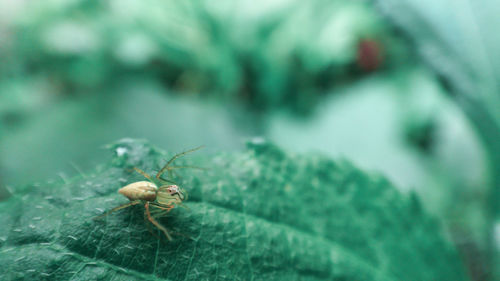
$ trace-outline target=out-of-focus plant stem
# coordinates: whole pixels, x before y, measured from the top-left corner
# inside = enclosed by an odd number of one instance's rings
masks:
[[[462,99],[458,103],[472,122],[485,148],[490,169],[489,174],[490,181],[489,182],[490,187],[486,196],[486,220],[488,229],[485,238],[489,246],[486,252],[488,265],[487,263],[486,268],[493,275],[492,280],[496,277],[500,276],[499,270],[495,266],[500,260],[499,254],[496,248],[495,237],[495,224],[499,221],[500,208],[499,204],[500,192],[500,120],[496,120],[484,107],[481,103],[473,101],[469,99]]]

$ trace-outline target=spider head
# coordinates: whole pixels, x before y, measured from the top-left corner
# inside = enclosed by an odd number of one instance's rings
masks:
[[[178,196],[180,200],[185,200],[187,196],[187,194],[185,190],[176,185],[169,185],[166,190],[172,196],[178,195]]]

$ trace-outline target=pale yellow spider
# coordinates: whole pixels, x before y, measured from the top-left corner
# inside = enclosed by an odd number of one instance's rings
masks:
[[[134,170],[144,176],[149,181],[140,181],[132,183],[120,188],[118,192],[128,198],[131,202],[116,207],[94,219],[98,219],[108,215],[116,211],[138,204],[144,204],[145,210],[145,217],[154,225],[164,233],[168,240],[173,240],[167,229],[163,226],[154,218],[155,214],[165,214],[177,206],[182,206],[182,202],[188,198],[187,192],[176,184],[167,184],[173,181],[162,178],[162,174],[168,171],[170,173],[172,170],[182,168],[198,168],[193,166],[170,166],[174,160],[186,154],[202,148],[202,146],[196,148],[179,153],[173,156],[156,175],[154,180],[141,169],[134,167]],[[158,209],[160,212],[151,212],[149,207]],[[155,179],[161,185],[159,186],[155,183]]]

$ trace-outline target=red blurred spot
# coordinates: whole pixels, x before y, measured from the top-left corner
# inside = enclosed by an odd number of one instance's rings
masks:
[[[357,57],[357,63],[361,69],[368,72],[377,70],[383,62],[382,49],[381,45],[375,40],[371,39],[361,39],[358,44]]]

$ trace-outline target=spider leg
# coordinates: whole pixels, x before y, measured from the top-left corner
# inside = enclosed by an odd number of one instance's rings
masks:
[[[169,183],[177,185],[177,183],[171,180],[163,178],[164,177],[161,177],[157,179],[160,179],[158,180],[165,182],[165,183]]]
[[[177,173],[174,172],[171,168],[172,167],[168,167],[167,170],[168,176],[169,178],[173,178],[177,177]]]
[[[170,166],[166,168],[166,172],[168,173],[168,177],[171,178],[182,178],[179,174],[174,171],[177,169],[182,169],[186,168],[195,169],[206,171],[209,169],[201,167],[193,166]]]
[[[96,220],[100,219],[116,211],[132,206],[140,203],[142,201],[131,201],[131,202],[123,204],[110,210],[105,213],[94,218],[92,219]]]
[[[175,205],[182,207],[188,210],[190,210],[188,206],[185,205],[180,201],[173,203],[172,204],[167,206],[163,205],[161,205],[151,204],[151,205],[156,207],[167,211],[168,213],[171,209],[175,208]]]
[[[209,169],[207,168],[195,166],[191,166],[187,165],[188,166],[170,166],[168,169],[170,170],[186,168],[196,169],[200,170],[204,170],[205,171]]]
[[[188,200],[189,194],[186,190],[181,188],[182,192],[184,193],[185,197],[183,200]]]
[[[157,174],[155,178],[160,179],[161,176],[165,171],[170,170],[169,167],[170,164],[176,159],[182,156],[200,149],[204,146],[201,146],[194,148],[177,154],[172,157]]]
[[[191,209],[187,206],[181,203],[178,203],[179,206],[185,208],[186,210],[190,210]]]
[[[147,228],[150,233],[158,239],[160,239],[160,237],[155,233],[153,231],[149,223],[146,223]],[[144,220],[147,220],[147,216],[145,211],[144,216]]]
[[[197,240],[192,237],[181,232],[174,231],[171,233],[178,235],[179,235],[191,240],[195,241]]]
[[[168,205],[168,206],[156,204],[151,204],[151,206],[153,206],[164,211],[168,212],[174,208],[176,206],[172,204],[173,205]]]
[[[136,167],[134,167],[134,170],[145,177],[146,178],[150,181],[153,182],[150,176],[144,172],[144,171]]]
[[[165,235],[170,242],[172,239],[166,228],[159,223],[152,217],[150,212],[149,207],[150,202],[146,202],[145,205],[145,212],[149,221],[162,231]]]

